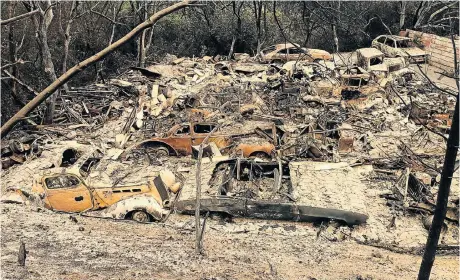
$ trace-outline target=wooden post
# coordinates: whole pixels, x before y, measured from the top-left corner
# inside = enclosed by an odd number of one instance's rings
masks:
[[[203,229],[201,229],[200,222],[200,218],[201,196],[201,164],[203,153],[203,148],[206,144],[213,133],[221,127],[221,125],[218,125],[210,132],[202,142],[199,147],[198,157],[197,161],[196,182],[196,193],[195,216],[195,225],[196,235],[195,246],[195,250],[197,254],[201,254],[202,250],[202,235],[204,232],[204,228],[205,222],[203,225]]]

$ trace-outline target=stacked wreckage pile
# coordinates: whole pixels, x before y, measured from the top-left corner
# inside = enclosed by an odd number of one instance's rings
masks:
[[[219,57],[187,58],[167,57],[163,63],[144,68],[133,68],[107,83],[72,89],[59,97],[58,113],[54,125],[38,125],[29,123],[11,133],[2,145],[3,202],[38,203],[49,209],[67,212],[83,212],[88,215],[145,221],[165,221],[171,212],[193,213],[195,208],[197,160],[199,148],[203,142],[203,158],[200,163],[201,192],[201,211],[234,216],[322,223],[331,219],[347,226],[325,232],[335,238],[349,238],[365,243],[382,243],[409,247],[423,244],[434,208],[444,153],[445,140],[452,118],[455,98],[439,91],[421,76],[404,66],[404,61],[384,58],[370,49],[358,50],[358,64],[337,67],[330,61],[307,62],[291,61],[284,64],[262,64],[246,55],[236,55],[237,60],[227,61]],[[458,182],[453,182],[443,242],[449,244],[458,239]]]

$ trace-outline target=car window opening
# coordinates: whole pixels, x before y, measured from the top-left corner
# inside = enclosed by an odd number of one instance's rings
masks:
[[[395,47],[394,42],[393,40],[389,39],[387,39],[385,43],[387,45],[391,47]]]
[[[187,126],[183,126],[176,131],[176,134],[189,134],[190,132],[190,128],[187,124]]]
[[[66,149],[63,153],[60,167],[68,167],[72,165],[77,161],[78,157],[77,151],[74,149]]]
[[[413,47],[413,45],[411,41],[407,40],[402,40],[400,41],[396,41],[396,44],[398,48],[406,48]]]
[[[289,48],[289,53],[292,54],[301,54],[305,53],[305,51],[301,49],[297,48],[291,48],[290,50]]]
[[[194,132],[197,133],[208,133],[212,132],[212,131],[215,127],[215,125],[203,124],[195,124],[194,127]]]
[[[74,188],[80,185],[80,181],[77,177],[69,175],[64,175],[60,176],[47,178],[45,179],[46,187],[49,189],[73,188]]]
[[[287,54],[288,53],[288,49],[282,49],[278,51],[278,53],[283,54]]]
[[[380,57],[374,57],[376,58],[371,58],[370,60],[370,64],[371,66],[376,65],[382,64],[383,62],[382,58]]]

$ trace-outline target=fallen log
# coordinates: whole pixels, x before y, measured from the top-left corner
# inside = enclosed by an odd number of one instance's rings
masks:
[[[190,3],[197,2],[194,0],[185,0],[185,1],[175,4],[156,13],[140,24],[120,39],[106,48],[96,54],[77,64],[58,78],[21,109],[1,127],[0,134],[2,139],[6,135],[7,135],[17,122],[25,117],[56,91],[59,87],[63,85],[78,73],[100,60],[119,48],[139,34],[144,30],[150,27],[163,17],[178,10],[187,7]]]

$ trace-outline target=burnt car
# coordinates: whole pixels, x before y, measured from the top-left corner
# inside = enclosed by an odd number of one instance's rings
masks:
[[[70,172],[64,173],[53,173],[35,179],[33,184],[31,193],[18,189],[9,189],[2,197],[2,202],[8,202],[23,203],[27,201],[33,201],[53,211],[72,213],[84,213],[89,216],[103,217],[117,219],[128,219],[140,222],[146,222],[161,221],[169,212],[167,209],[170,203],[170,196],[178,192],[181,186],[180,182],[176,182],[175,176],[171,171],[163,170],[156,176],[142,184],[125,184],[118,186],[109,185],[97,186],[96,180],[84,179],[78,175]]]
[[[381,99],[385,94],[385,90],[371,78],[370,73],[360,67],[355,66],[338,69],[337,73],[341,82],[340,93],[342,101],[346,106],[361,110],[367,109],[373,106],[377,99]]]
[[[241,154],[244,157],[251,157],[256,156],[269,158],[274,154],[275,146],[271,143],[264,141],[257,143],[240,143],[235,145],[236,139],[248,134],[230,134],[223,132],[222,129],[212,132],[218,125],[214,123],[184,123],[175,125],[167,132],[163,135],[139,142],[126,149],[121,156],[122,161],[132,158],[147,157],[147,160],[171,155],[175,156],[184,155],[182,156],[192,155],[194,146],[200,145],[209,134],[213,132],[209,138],[207,143],[212,143],[221,151],[230,151]]]
[[[237,217],[246,217],[262,219],[285,220],[300,222],[315,222],[332,219],[352,225],[365,223],[368,217],[362,203],[357,207],[348,207],[350,202],[343,199],[349,190],[339,190],[340,194],[334,195],[329,190],[338,190],[330,184],[327,186],[318,181],[308,183],[309,172],[313,175],[323,176],[321,168],[333,168],[327,172],[342,172],[343,168],[351,168],[336,164],[308,162],[302,163],[262,162],[254,160],[238,159],[232,159],[217,163],[208,185],[202,186],[200,205],[202,213],[210,212]],[[194,187],[187,184],[181,192],[181,196],[175,204],[175,208],[180,212],[186,214],[191,214],[195,212],[196,195]],[[322,196],[329,197],[330,202],[336,199],[343,202],[328,208]],[[311,170],[304,173],[305,168]],[[312,193],[318,193],[312,197]]]
[[[298,61],[307,61],[311,62],[328,61],[332,61],[332,55],[328,52],[323,50],[317,49],[312,49],[302,48],[297,44],[295,45],[288,43],[284,44],[279,44],[271,46],[262,50],[262,61],[273,63],[277,62]]]
[[[375,48],[363,48],[357,50],[357,66],[367,71],[372,74],[377,81],[379,81],[385,78],[393,79],[399,77],[411,74],[415,74],[415,72],[409,68],[405,67],[407,66],[405,61],[403,57],[388,58],[379,50]]]
[[[428,54],[424,51],[416,46],[414,42],[410,38],[392,35],[382,35],[375,38],[372,42],[372,47],[378,49],[384,53],[388,57],[403,57],[406,62],[419,63],[425,63],[428,59]]]

